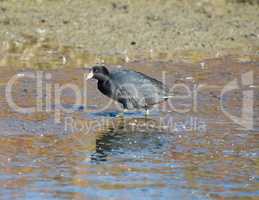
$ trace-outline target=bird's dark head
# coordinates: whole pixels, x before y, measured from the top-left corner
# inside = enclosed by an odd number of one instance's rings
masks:
[[[107,78],[109,74],[109,72],[107,68],[103,65],[98,65],[100,66],[93,66],[90,70],[89,74],[87,75],[87,79],[91,79],[94,78],[98,80],[103,80],[107,79]]]

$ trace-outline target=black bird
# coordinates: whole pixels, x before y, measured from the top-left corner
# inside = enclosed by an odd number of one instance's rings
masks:
[[[145,109],[148,115],[148,109],[154,105],[162,102],[167,100],[169,96],[169,91],[167,87],[161,82],[157,80],[142,73],[131,70],[125,69],[114,69],[109,71],[104,64],[99,66],[94,66],[90,69],[90,73],[88,74],[87,79],[93,78],[98,80],[98,89],[105,95],[121,103],[125,110],[140,109]]]

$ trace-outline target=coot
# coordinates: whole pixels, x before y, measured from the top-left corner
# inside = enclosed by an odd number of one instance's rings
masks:
[[[98,80],[98,89],[105,95],[121,103],[125,110],[140,109],[145,109],[148,113],[148,109],[154,105],[162,102],[167,100],[169,95],[169,91],[167,87],[161,82],[157,80],[142,73],[131,70],[118,68],[109,71],[105,65],[100,65],[98,66],[93,66],[88,74],[87,79],[93,78]]]

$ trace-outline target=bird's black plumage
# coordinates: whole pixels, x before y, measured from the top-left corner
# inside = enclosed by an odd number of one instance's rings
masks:
[[[93,66],[91,70],[89,78],[94,78],[98,80],[98,89],[105,95],[117,101],[122,104],[124,109],[140,109],[142,108],[147,109],[151,107],[156,104],[160,103],[167,100],[169,91],[167,87],[161,82],[157,80],[142,73],[126,69],[114,69],[110,71],[104,66]]]

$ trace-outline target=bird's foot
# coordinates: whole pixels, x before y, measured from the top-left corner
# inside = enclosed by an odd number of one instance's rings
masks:
[[[116,117],[124,117],[124,115],[127,111],[128,113],[128,109],[124,109],[123,111],[118,113]]]

